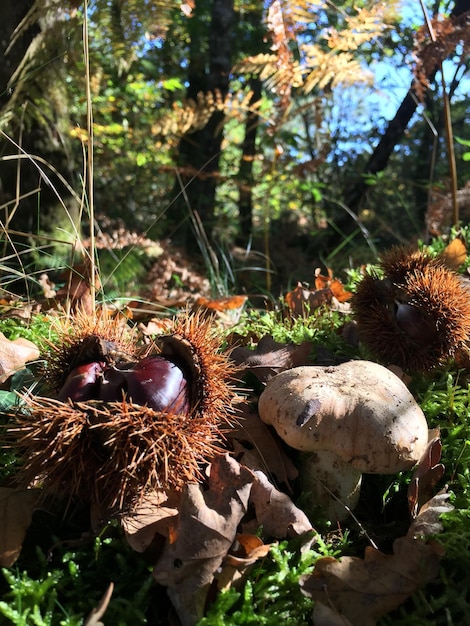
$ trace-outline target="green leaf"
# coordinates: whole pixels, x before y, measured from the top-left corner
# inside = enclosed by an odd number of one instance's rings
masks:
[[[17,394],[11,391],[0,390],[0,412],[6,412],[12,409],[13,407],[18,405],[19,398],[18,398]]]

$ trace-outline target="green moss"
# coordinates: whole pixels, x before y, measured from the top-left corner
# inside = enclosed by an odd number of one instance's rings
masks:
[[[275,626],[284,625],[298,626],[308,623],[313,606],[312,601],[301,593],[299,583],[301,576],[311,572],[317,559],[323,556],[339,556],[342,546],[333,542],[328,544],[317,534],[311,547],[305,550],[301,550],[301,541],[298,539],[273,545],[267,557],[255,565],[241,586],[238,584],[219,594],[215,603],[209,609],[206,616],[199,622],[197,626],[226,626],[255,625]]]

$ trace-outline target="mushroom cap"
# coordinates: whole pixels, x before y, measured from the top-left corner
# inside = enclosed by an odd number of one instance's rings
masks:
[[[326,450],[335,453],[345,462],[365,473],[379,473],[384,474],[407,470],[415,465],[424,451],[428,441],[428,426],[425,416],[406,386],[394,373],[379,364],[368,361],[350,361],[337,366],[304,366],[290,369],[280,373],[269,381],[259,400],[258,410],[261,420],[273,426],[279,435],[289,446],[302,451]]]

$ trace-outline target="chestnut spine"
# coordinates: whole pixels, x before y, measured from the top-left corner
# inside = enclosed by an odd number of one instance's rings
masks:
[[[47,376],[55,397],[25,397],[26,409],[17,414],[7,434],[23,460],[20,476],[22,484],[39,484],[45,494],[60,495],[97,504],[109,512],[128,512],[152,489],[180,489],[186,481],[199,480],[201,465],[223,450],[221,428],[229,422],[233,392],[231,385],[235,369],[228,357],[220,352],[217,334],[207,321],[196,315],[185,315],[175,321],[171,335],[159,338],[150,348],[136,349],[136,335],[110,319],[88,320],[81,315],[72,331],[67,328],[58,347],[51,354]]]
[[[388,364],[395,364],[409,370],[426,372],[455,356],[459,351],[466,350],[470,335],[470,299],[457,274],[446,266],[442,258],[431,256],[423,251],[416,251],[406,247],[395,247],[383,255],[379,266],[382,273],[365,274],[358,286],[351,302],[358,328],[359,337],[377,359]]]

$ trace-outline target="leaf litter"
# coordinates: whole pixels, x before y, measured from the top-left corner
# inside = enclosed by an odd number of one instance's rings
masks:
[[[238,582],[258,560],[267,557],[272,541],[312,533],[311,519],[292,500],[292,485],[297,473],[295,464],[271,429],[261,422],[256,411],[256,398],[248,396],[248,401],[239,404],[237,421],[226,433],[230,452],[216,456],[210,464],[206,484],[188,482],[180,493],[150,492],[130,515],[124,515],[121,521],[125,538],[134,551],[146,554],[159,537],[153,572],[154,579],[166,588],[182,626],[194,626],[203,616],[214,589],[225,589]],[[441,444],[438,432],[434,434],[423,457],[413,472],[408,492],[408,503],[412,522],[406,535],[395,539],[391,555],[370,546],[365,549],[364,558],[346,556],[340,558],[324,557],[317,560],[313,572],[302,577],[300,584],[303,593],[315,601],[313,619],[316,626],[352,625],[374,626],[379,618],[403,603],[406,598],[437,575],[443,549],[431,536],[442,531],[440,516],[452,509],[446,490],[432,496],[444,472],[440,462]],[[262,384],[281,371],[311,362],[312,343],[292,344],[275,342],[272,337],[263,336],[254,350],[241,347],[232,350],[232,358],[242,372],[252,372]],[[0,487],[0,565],[10,567],[17,559],[39,498],[38,489],[22,490]],[[300,285],[285,297],[290,316],[304,316],[311,308],[327,305],[345,313],[350,295],[336,279],[316,274],[316,289],[309,290]],[[25,340],[10,342],[1,334],[2,357],[0,362],[3,383],[13,372],[40,356],[37,347]],[[90,290],[72,273],[68,290],[72,289],[74,307],[90,310]],[[113,591],[112,583],[98,606],[89,616],[85,624],[101,624]],[[223,312],[225,302],[211,304],[206,298],[203,305],[209,310]],[[228,307],[246,303],[244,298],[229,303]],[[65,295],[59,289],[55,296],[58,301]]]

